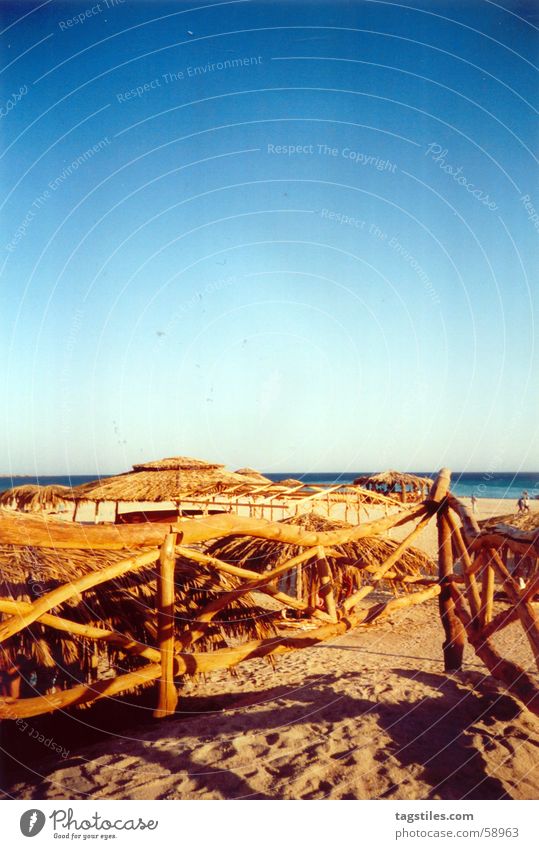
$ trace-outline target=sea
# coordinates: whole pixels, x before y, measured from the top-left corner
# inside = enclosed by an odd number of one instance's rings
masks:
[[[479,498],[507,499],[517,501],[523,491],[528,491],[530,498],[539,498],[539,472],[453,472],[450,490],[457,496],[470,496],[474,494]],[[49,485],[56,484],[74,487],[96,479],[96,475],[58,475],[54,476],[0,476],[0,492],[13,487],[29,484]],[[306,484],[351,484],[354,479],[370,472],[320,472],[312,473],[283,471],[276,473],[265,473],[271,480],[276,481],[291,478],[297,479]],[[423,477],[435,478],[437,472],[413,472]]]

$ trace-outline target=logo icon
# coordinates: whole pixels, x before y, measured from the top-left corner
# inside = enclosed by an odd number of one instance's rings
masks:
[[[27,837],[32,837],[41,832],[45,824],[46,818],[44,813],[38,809],[30,809],[23,813],[20,819],[20,828],[23,835]]]

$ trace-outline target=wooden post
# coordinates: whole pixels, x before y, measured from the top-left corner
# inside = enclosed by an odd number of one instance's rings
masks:
[[[303,564],[299,564],[296,568],[296,600],[301,602],[303,599]]]
[[[333,590],[333,576],[328,562],[326,558],[324,548],[319,546],[317,550],[317,570],[320,581],[320,585],[319,594],[324,601],[327,613],[331,617],[332,621],[337,622],[337,616],[335,600]]]
[[[159,690],[157,707],[153,714],[155,718],[161,718],[173,714],[176,708],[178,697],[173,678],[174,650],[174,614],[175,584],[174,580],[176,533],[171,533],[166,536],[161,549],[159,562],[160,566],[157,584],[157,613],[158,643],[161,655],[161,673],[159,683]]]
[[[453,563],[450,525],[444,513],[438,513],[439,574],[441,589],[439,600],[439,607],[440,615],[445,634],[445,639],[443,644],[444,664],[445,671],[456,671],[461,669],[464,649],[464,628],[456,614],[454,601],[451,594],[451,579]]]
[[[474,623],[479,614],[481,606],[481,601],[475,575],[473,572],[472,561],[463,539],[460,527],[457,525],[456,516],[451,510],[448,510],[446,516],[448,520],[452,536],[452,540],[456,545],[462,564],[467,596],[472,614],[472,619]]]
[[[492,622],[493,610],[494,588],[494,568],[487,559],[483,569],[481,598],[480,621],[481,628]]]

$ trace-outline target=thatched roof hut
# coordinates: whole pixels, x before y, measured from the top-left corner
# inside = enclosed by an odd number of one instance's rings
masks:
[[[132,471],[100,480],[89,482],[73,489],[75,499],[89,501],[166,502],[179,500],[187,495],[203,492],[207,494],[217,493],[231,486],[257,482],[255,478],[251,482],[247,476],[227,471],[224,465],[186,457],[174,457],[134,465]]]
[[[361,476],[354,480],[354,485],[358,485],[381,494],[391,496],[399,493],[401,502],[412,501],[424,499],[433,483],[433,479],[393,470]]]
[[[109,642],[93,642],[36,622],[0,645],[0,673],[6,674],[11,667],[18,667],[23,679],[35,685],[25,694],[34,695],[51,687],[68,687],[81,680],[92,681],[99,667],[102,678],[104,668],[134,669],[143,661],[135,655],[127,654]],[[95,587],[55,608],[50,612],[79,623],[113,629],[149,646],[156,647],[157,639],[155,607],[158,564],[153,564]],[[0,545],[0,599],[30,602],[61,585],[85,574],[142,552],[116,551],[97,552]],[[183,558],[176,558],[175,629],[178,638],[210,601],[237,586],[240,580],[219,573],[210,566],[201,566]],[[198,650],[227,647],[239,637],[260,639],[276,633],[272,621],[273,614],[257,605],[251,594],[234,601],[216,616],[203,637],[194,647]],[[0,621],[8,615],[0,613]]]
[[[56,512],[71,505],[73,498],[73,490],[69,487],[58,485],[51,485],[41,486],[33,484],[26,484],[0,492],[0,506],[6,507],[25,512]]]
[[[327,556],[338,589],[337,600],[342,601],[364,583],[368,583],[373,571],[394,552],[398,543],[387,538],[366,537],[331,548],[341,556]],[[247,568],[260,573],[270,570],[300,554],[304,549],[296,545],[286,545],[275,541],[242,536],[231,535],[220,539],[209,546],[208,554],[230,564]],[[393,587],[399,584],[404,576],[430,576],[436,574],[436,564],[420,550],[409,546],[392,569],[386,583]],[[325,518],[316,513],[307,513],[282,520],[282,524],[293,524],[310,531],[323,532],[354,527],[344,522]],[[308,598],[311,583],[317,580],[313,560],[301,570],[304,584],[299,595]],[[295,586],[295,574],[285,575],[281,582],[281,588],[288,592],[299,589]]]

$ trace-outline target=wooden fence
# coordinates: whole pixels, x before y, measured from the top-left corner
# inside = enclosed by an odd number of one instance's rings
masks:
[[[28,698],[0,697],[0,718],[29,717],[119,694],[152,681],[159,681],[155,717],[173,714],[177,703],[176,677],[230,668],[247,660],[307,648],[363,624],[372,623],[388,613],[437,597],[445,636],[443,647],[445,671],[460,670],[466,637],[491,673],[538,715],[539,693],[533,679],[513,661],[502,658],[492,644],[492,635],[516,619],[520,621],[539,665],[539,630],[533,600],[539,591],[538,561],[539,537],[503,527],[481,532],[472,515],[449,492],[450,472],[441,470],[426,500],[418,506],[353,528],[323,532],[307,531],[298,526],[230,515],[180,521],[173,525],[89,526],[48,521],[44,518],[0,514],[0,544],[100,550],[144,548],[149,550],[90,573],[50,591],[32,603],[0,598],[0,613],[8,615],[0,624],[0,644],[35,622],[92,641],[107,641],[147,662],[134,671],[57,692]],[[78,594],[155,562],[159,564],[156,596],[157,644],[150,647],[112,629],[79,624],[50,612]],[[269,595],[311,619],[312,629],[299,634],[290,632],[224,649],[197,652],[196,645],[216,615],[235,600],[255,590]],[[371,573],[368,582],[338,605],[328,558],[334,546],[377,535],[409,523],[411,530],[390,556]],[[241,584],[204,605],[179,639],[174,632],[174,568],[177,555],[243,580]],[[304,548],[302,553],[263,575],[213,558],[188,546],[233,534],[267,539]],[[438,524],[439,579],[409,575],[404,581],[421,587],[389,601],[365,606],[364,599],[376,589],[382,579],[392,578],[392,566],[432,519]],[[276,588],[276,578],[293,569],[300,570],[308,560],[316,564],[318,595],[323,601],[322,606],[287,595]],[[508,568],[508,558],[516,556],[528,562],[529,580],[523,590]],[[502,585],[508,607],[493,615],[496,580]]]

